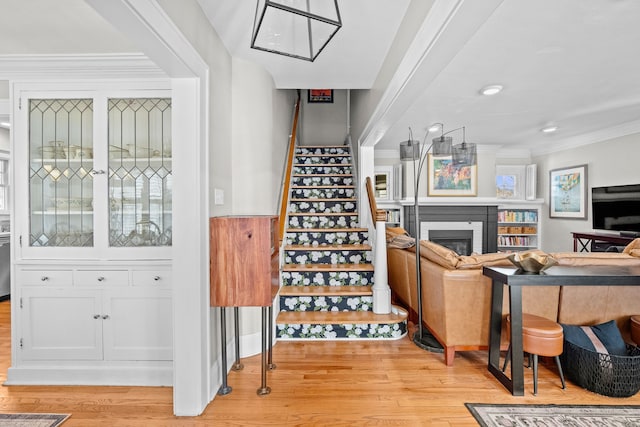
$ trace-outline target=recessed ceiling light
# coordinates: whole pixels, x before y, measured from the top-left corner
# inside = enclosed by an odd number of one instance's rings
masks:
[[[502,85],[490,85],[481,89],[480,93],[484,95],[489,96],[494,95],[502,91],[503,87]]]
[[[553,125],[542,128],[541,131],[544,133],[552,133],[556,131],[557,131],[558,127],[554,125]]]

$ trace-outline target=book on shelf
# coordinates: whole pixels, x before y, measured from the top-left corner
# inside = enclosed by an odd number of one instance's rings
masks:
[[[498,211],[498,222],[538,222],[538,215],[537,211],[533,210],[528,210],[524,211]]]

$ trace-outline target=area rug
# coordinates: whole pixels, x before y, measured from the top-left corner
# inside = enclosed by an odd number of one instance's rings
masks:
[[[28,414],[23,413],[19,414],[0,414],[0,427],[55,427],[60,425],[71,415],[65,414],[46,414],[30,413]]]
[[[465,403],[465,405],[475,418],[479,425],[483,427],[529,427],[533,426],[556,427],[590,427],[594,426],[605,427],[613,427],[640,426],[640,406],[592,405],[526,405]]]

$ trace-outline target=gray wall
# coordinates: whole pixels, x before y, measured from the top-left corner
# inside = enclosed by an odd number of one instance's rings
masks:
[[[590,192],[592,187],[611,185],[640,184],[640,168],[637,163],[640,156],[640,133],[626,136],[541,156],[534,157],[533,161],[538,164],[538,196],[543,197],[545,202],[542,208],[541,225],[542,249],[549,252],[568,251],[573,251],[573,243],[571,232],[587,232],[592,231],[592,220]],[[588,164],[588,198],[587,202],[588,212],[587,219],[558,219],[549,217],[549,171],[555,169],[574,166],[583,164]]]
[[[333,103],[308,103],[308,90],[301,91],[302,101],[299,140],[302,145],[339,145],[343,143],[347,135],[348,129],[348,104],[347,100],[348,94],[348,90],[334,90],[334,96]]]

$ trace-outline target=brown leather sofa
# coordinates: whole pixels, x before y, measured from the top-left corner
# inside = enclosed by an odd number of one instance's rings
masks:
[[[449,249],[429,241],[420,241],[423,324],[445,348],[445,364],[452,365],[457,351],[481,350],[488,348],[491,281],[482,274],[482,265],[497,265],[512,266],[505,253],[460,256]],[[626,340],[629,336],[629,316],[640,313],[640,287],[578,286],[566,287],[546,286],[542,287],[524,287],[523,292],[523,311],[567,324],[597,324],[614,318]],[[397,303],[407,308],[413,321],[417,322],[417,297],[415,254],[415,247],[406,248],[396,247],[395,243],[405,232],[401,229],[387,229],[388,278],[393,297]],[[592,265],[597,264],[620,265],[640,265],[640,239],[636,239],[627,248],[626,253],[563,253],[551,254],[562,265]],[[508,313],[507,291],[505,293],[503,316]],[[505,348],[508,343],[503,332],[503,343]]]

